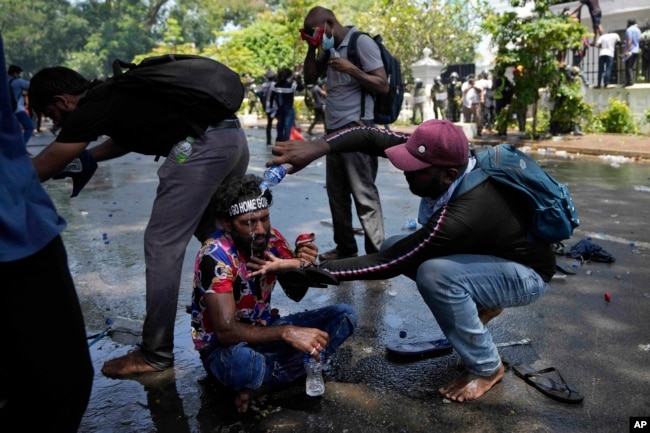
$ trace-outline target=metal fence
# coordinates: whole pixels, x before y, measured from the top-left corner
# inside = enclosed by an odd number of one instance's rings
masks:
[[[583,60],[581,69],[586,78],[588,83],[593,86],[598,85],[598,63],[600,50],[595,47],[590,47],[587,51],[585,58]],[[617,45],[615,50],[614,63],[609,84],[617,84],[621,85],[625,84],[625,64],[622,58],[624,47],[623,45]],[[636,83],[650,82],[650,66],[648,61],[643,60],[641,53],[637,58],[634,69],[634,76],[636,79]],[[573,52],[567,53],[567,60],[568,64],[572,64],[573,56]],[[619,34],[622,42],[624,39],[624,32]],[[643,80],[637,79],[642,76]]]

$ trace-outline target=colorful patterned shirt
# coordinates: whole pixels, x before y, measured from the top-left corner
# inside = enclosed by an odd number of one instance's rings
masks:
[[[217,341],[210,318],[203,302],[203,295],[207,293],[233,293],[236,306],[235,320],[255,326],[267,326],[271,318],[271,295],[276,282],[276,274],[268,274],[262,277],[248,278],[249,271],[246,267],[246,261],[235,246],[232,238],[223,230],[218,230],[203,245],[198,254],[195,263],[191,314],[192,338],[196,349],[200,350]],[[268,250],[277,257],[289,259],[294,257],[291,247],[281,233],[272,228],[269,243]]]

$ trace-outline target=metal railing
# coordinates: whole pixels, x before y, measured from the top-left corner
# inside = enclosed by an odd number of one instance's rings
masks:
[[[593,86],[598,85],[598,65],[600,50],[595,47],[590,47],[587,51],[586,55],[582,62],[581,69],[586,78],[588,83]],[[623,45],[617,45],[615,50],[614,63],[609,84],[620,85],[625,84],[625,63],[622,58],[623,50]],[[641,52],[636,61],[634,69],[634,76],[637,83],[650,82],[648,67],[646,64],[645,73],[643,73],[643,61]],[[567,52],[567,61],[570,66],[572,63],[573,57],[573,52]],[[642,75],[643,81],[639,79]]]

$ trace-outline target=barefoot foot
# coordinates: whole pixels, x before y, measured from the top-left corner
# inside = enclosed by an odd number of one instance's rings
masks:
[[[440,394],[453,401],[461,402],[474,400],[479,398],[493,387],[497,383],[503,378],[505,369],[502,363],[498,371],[494,374],[490,376],[477,376],[466,371],[448,385],[438,390]]]
[[[243,390],[238,392],[235,398],[235,405],[239,413],[245,413],[248,409],[251,395],[249,390]]]
[[[503,309],[501,308],[484,308],[479,311],[479,318],[484,325],[485,325],[490,321],[502,313]]]
[[[158,372],[163,371],[152,366],[145,361],[139,350],[134,350],[125,355],[111,360],[105,361],[102,368],[102,373],[107,377],[116,379],[135,374]]]

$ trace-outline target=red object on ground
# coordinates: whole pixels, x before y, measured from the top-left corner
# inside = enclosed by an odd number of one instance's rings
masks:
[[[611,298],[611,296],[609,292],[605,292],[604,295],[604,297],[605,301],[610,302]]]
[[[297,128],[293,127],[291,129],[290,136],[290,140],[306,140],[302,134],[301,134]]]

